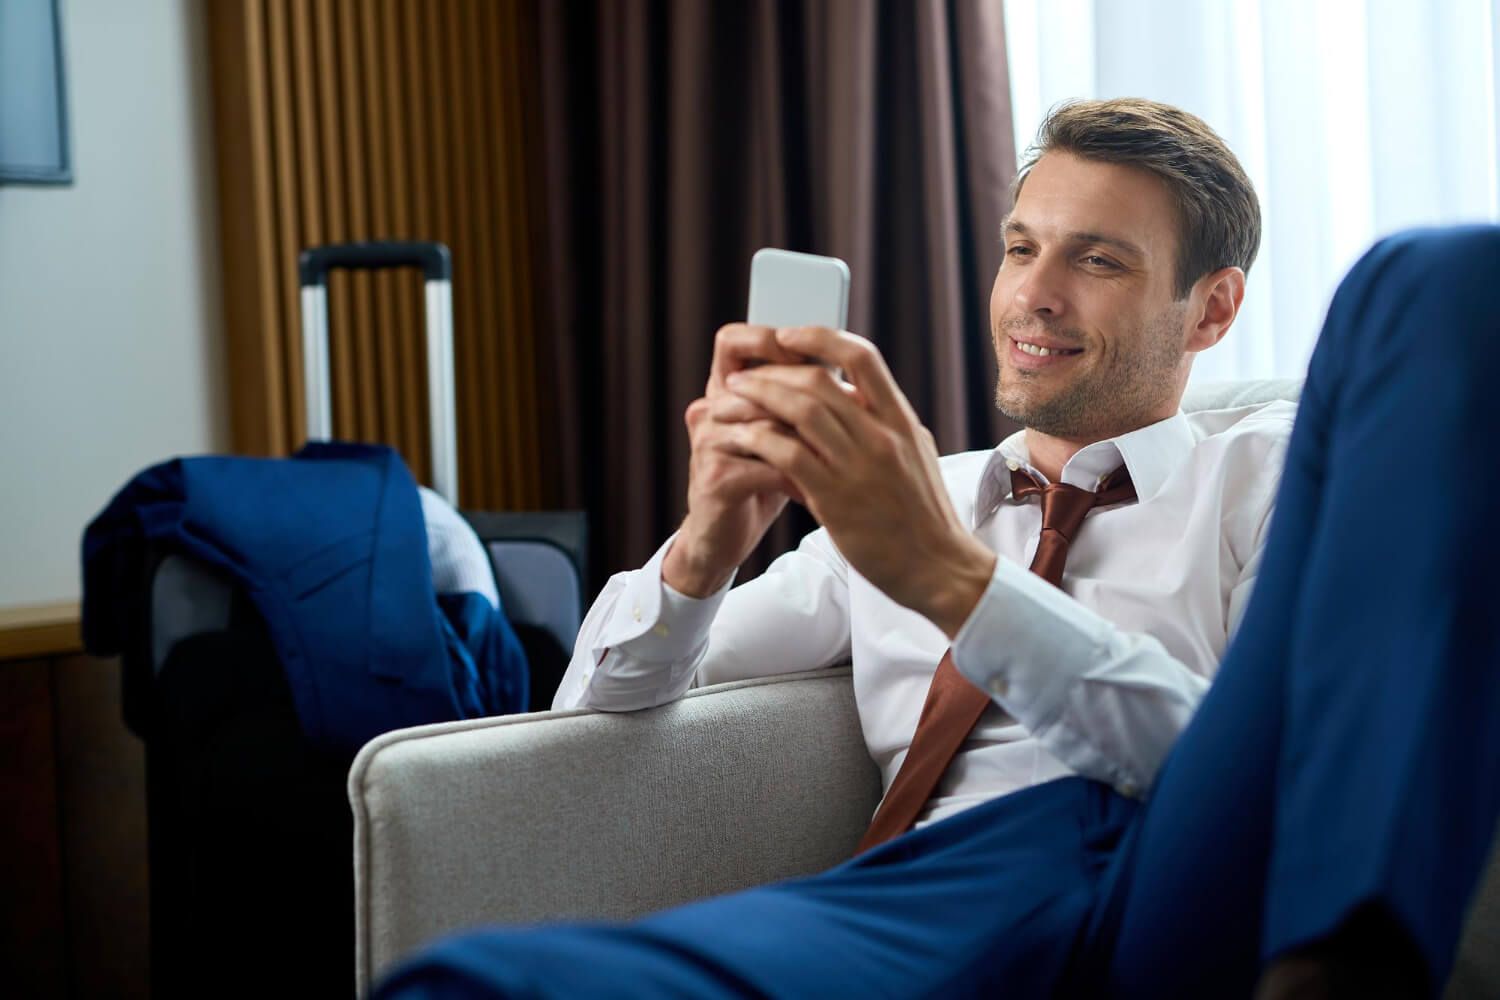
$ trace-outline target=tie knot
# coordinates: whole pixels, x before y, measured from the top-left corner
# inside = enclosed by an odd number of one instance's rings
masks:
[[[1122,465],[1107,475],[1096,493],[1062,482],[1041,485],[1026,469],[1018,468],[1012,471],[1012,494],[1018,500],[1024,500],[1040,494],[1042,511],[1042,531],[1055,530],[1071,543],[1088,512],[1094,507],[1120,503],[1135,499],[1136,494],[1127,470]]]

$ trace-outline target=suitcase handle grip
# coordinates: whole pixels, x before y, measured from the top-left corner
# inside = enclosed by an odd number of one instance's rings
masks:
[[[451,281],[451,254],[443,243],[424,241],[368,241],[311,248],[301,254],[299,260],[300,284],[304,287],[325,283],[328,271],[336,268],[355,269],[382,269],[398,267],[422,267],[426,281]]]
[[[380,269],[419,266],[424,272],[428,381],[429,425],[434,489],[457,508],[458,492],[451,283],[451,254],[445,245],[438,242],[404,241],[371,241],[319,247],[306,250],[299,257],[302,310],[304,383],[308,440],[326,440],[332,436],[331,395],[328,354],[327,275],[331,269]]]

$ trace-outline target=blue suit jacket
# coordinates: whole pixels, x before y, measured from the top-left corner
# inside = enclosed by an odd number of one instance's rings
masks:
[[[309,444],[290,460],[212,457],[173,460],[145,470],[124,487],[85,531],[82,627],[85,646],[96,654],[111,655],[123,649],[147,544],[154,543],[228,572],[240,583],[264,619],[285,672],[304,733],[313,745],[352,755],[368,738],[397,727],[526,709],[529,679],[524,654],[504,614],[479,595],[435,595],[425,529],[416,485],[398,455],[381,445]]]

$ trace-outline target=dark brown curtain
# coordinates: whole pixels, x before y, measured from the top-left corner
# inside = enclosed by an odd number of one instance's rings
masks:
[[[574,0],[540,4],[539,17],[549,284],[553,336],[548,343],[559,446],[546,457],[566,503],[588,507],[594,531],[594,587],[611,572],[641,564],[684,514],[689,445],[681,413],[703,391],[716,327],[744,317],[750,257],[763,245],[841,256],[853,270],[849,327],[878,343],[903,388],[945,452],[992,445],[1008,429],[992,405],[994,371],[987,306],[1015,164],[1001,0],[753,0],[737,4],[693,0]],[[805,511],[792,507],[743,574],[745,579],[813,526]]]

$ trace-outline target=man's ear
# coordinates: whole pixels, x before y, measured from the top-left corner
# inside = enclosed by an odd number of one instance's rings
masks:
[[[1189,298],[1197,307],[1192,314],[1196,319],[1184,349],[1189,352],[1198,352],[1214,345],[1226,334],[1236,317],[1245,292],[1245,272],[1239,267],[1229,266],[1207,274],[1198,280]]]

